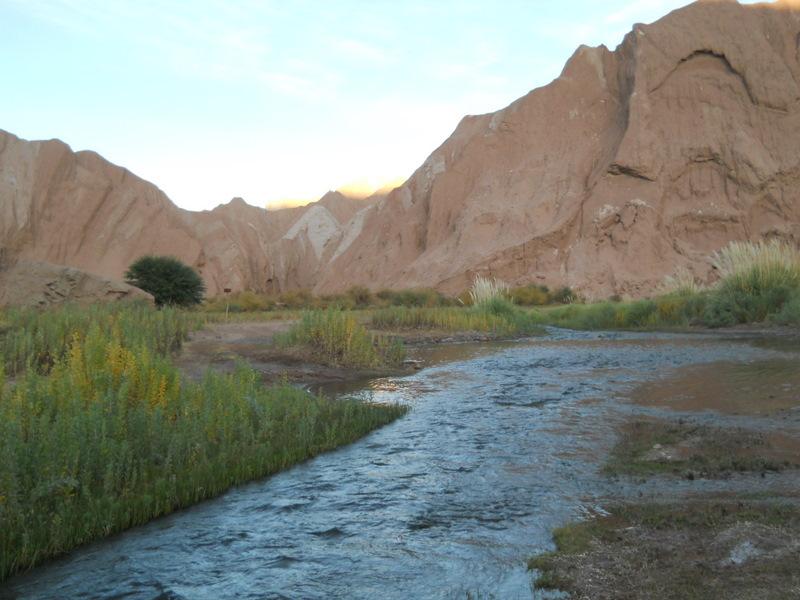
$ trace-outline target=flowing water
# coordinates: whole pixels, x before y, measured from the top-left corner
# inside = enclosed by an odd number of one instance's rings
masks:
[[[551,547],[551,529],[595,507],[628,484],[602,478],[597,469],[614,440],[614,427],[636,410],[656,410],[624,401],[639,382],[659,379],[678,369],[709,365],[707,376],[714,379],[714,364],[726,364],[726,373],[767,361],[772,382],[777,364],[797,375],[797,345],[708,335],[687,335],[579,333],[551,330],[546,338],[500,344],[462,345],[426,350],[425,360],[435,365],[408,377],[383,379],[327,392],[357,395],[369,401],[407,403],[413,408],[407,416],[350,446],[319,457],[270,478],[232,490],[221,497],[84,548],[0,585],[0,598],[253,599],[286,598],[463,598],[468,597],[531,598],[531,576],[525,569],[526,557]],[[671,484],[670,493],[718,489],[735,490],[740,479]],[[635,486],[636,494],[657,495],[664,491],[655,483]],[[763,485],[797,486],[797,479],[777,477]]]

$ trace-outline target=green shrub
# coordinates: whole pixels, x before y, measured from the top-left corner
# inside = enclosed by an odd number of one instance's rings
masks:
[[[791,297],[786,302],[780,311],[773,318],[774,322],[784,325],[800,325],[800,290],[795,290]]]
[[[551,302],[556,303],[567,304],[575,302],[579,300],[578,294],[573,291],[570,287],[564,286],[554,291],[551,295]]]
[[[205,285],[199,274],[193,269],[176,258],[167,256],[143,256],[135,261],[129,268],[125,274],[126,282],[152,294],[157,305],[192,306],[202,302],[205,291]]]
[[[435,290],[427,288],[420,288],[418,289],[392,290],[381,290],[376,295],[383,305],[394,306],[419,307],[429,307],[446,306],[452,304],[452,300],[447,298],[439,292]]]
[[[778,285],[765,289],[746,291],[736,286],[728,285],[723,281],[717,290],[713,293],[704,317],[705,323],[711,327],[729,326],[737,324],[764,322],[770,315],[780,313],[783,307],[793,294],[794,290],[784,285]]]
[[[530,285],[511,288],[508,293],[509,297],[516,305],[523,306],[537,306],[551,304],[551,298],[547,286]]]
[[[355,308],[365,308],[371,304],[373,298],[370,290],[362,286],[353,286],[347,290],[346,295],[352,302]]]

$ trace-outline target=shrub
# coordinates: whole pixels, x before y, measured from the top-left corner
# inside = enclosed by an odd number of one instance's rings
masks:
[[[569,287],[565,286],[558,289],[551,293],[550,301],[554,303],[569,304],[578,301],[578,295]]]
[[[776,314],[773,319],[776,323],[784,325],[800,325],[800,290],[795,290],[793,294],[782,307],[781,311]]]
[[[445,306],[453,303],[452,301],[437,291],[429,288],[416,288],[418,289],[393,290],[381,290],[376,295],[379,300],[385,305],[395,306],[420,307],[428,307]]]
[[[369,306],[372,301],[372,294],[368,288],[361,286],[354,286],[347,290],[346,295],[352,302],[356,308],[363,308]]]
[[[310,308],[314,301],[313,295],[307,290],[294,290],[281,293],[276,303],[290,309],[295,309]]]
[[[547,286],[531,285],[515,287],[509,290],[508,295],[515,304],[522,306],[536,306],[549,304],[551,300]]]
[[[193,269],[176,258],[167,256],[143,256],[135,261],[124,275],[127,282],[153,295],[157,305],[191,306],[202,302],[205,291],[205,285],[199,274]]]

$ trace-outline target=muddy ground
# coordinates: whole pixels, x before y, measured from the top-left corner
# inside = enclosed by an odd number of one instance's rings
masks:
[[[620,484],[620,492],[585,519],[554,530],[555,551],[533,557],[528,566],[537,572],[537,588],[566,591],[574,599],[800,599],[800,488],[793,493],[778,493],[768,484],[786,477],[786,482],[796,481],[800,460],[800,365],[797,360],[773,360],[743,365],[720,363],[683,368],[660,380],[641,385],[629,394],[631,417],[619,426],[617,440],[602,469],[605,475]],[[705,480],[735,480],[737,492],[681,493],[677,491]],[[636,485],[656,480],[665,491],[659,496],[636,499]]]
[[[326,383],[365,379],[404,372],[397,369],[356,369],[325,365],[314,362],[311,356],[299,349],[277,347],[274,343],[275,335],[287,331],[294,321],[278,321],[210,324],[203,329],[192,333],[175,360],[176,365],[190,378],[197,380],[210,368],[220,372],[233,372],[238,364],[244,363],[259,372],[265,384],[287,382],[307,386]],[[406,370],[413,370],[414,364],[410,363]]]
[[[244,362],[261,374],[263,381],[268,384],[286,381],[305,386],[365,380],[372,378],[409,373],[437,359],[430,356],[435,346],[475,342],[497,341],[497,336],[475,332],[409,331],[383,331],[375,333],[402,339],[409,350],[408,360],[402,368],[358,369],[325,365],[315,361],[311,355],[299,349],[277,347],[274,343],[274,335],[286,332],[295,321],[288,320],[224,323],[209,324],[203,329],[192,333],[174,361],[188,377],[197,380],[210,368],[222,372],[232,372],[239,362]]]

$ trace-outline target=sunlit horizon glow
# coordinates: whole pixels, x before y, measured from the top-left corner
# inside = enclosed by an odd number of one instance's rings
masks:
[[[463,115],[493,112],[557,77],[567,59],[580,44],[616,46],[636,22],[651,22],[687,2],[683,0],[575,0],[571,2],[508,0],[501,6],[487,0],[410,0],[403,3],[305,0],[290,3],[262,0],[187,0],[165,3],[154,0],[8,0],[0,5],[0,48],[4,57],[4,88],[0,100],[0,127],[26,139],[61,139],[76,150],[92,150],[159,186],[179,206],[195,210],[210,209],[237,196],[258,207],[313,201],[332,188],[359,197],[402,183],[453,130]]]

